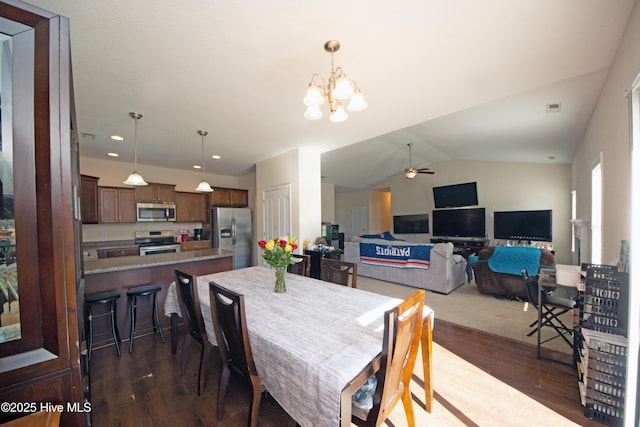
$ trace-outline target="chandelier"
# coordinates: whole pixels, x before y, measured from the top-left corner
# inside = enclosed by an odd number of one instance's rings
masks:
[[[199,130],[197,132],[201,137],[202,142],[201,147],[202,145],[202,164],[201,166],[203,175],[202,176],[202,180],[195,189],[196,191],[201,192],[212,192],[214,191],[208,182],[205,181],[205,160],[204,151],[204,138],[208,133],[207,131]]]
[[[347,110],[355,112],[364,110],[368,105],[354,80],[349,79],[340,67],[334,68],[333,53],[339,50],[341,44],[336,40],[330,40],[325,43],[324,48],[326,51],[331,53],[331,71],[327,82],[318,74],[313,75],[307,89],[303,102],[307,107],[304,117],[310,120],[317,120],[322,118],[323,114],[319,107],[324,103],[326,98],[331,113],[329,119],[335,123],[344,121],[349,117],[343,105],[349,99]]]
[[[133,112],[128,113],[134,120],[134,170],[122,184],[136,186],[145,186],[149,184],[144,180],[142,176],[137,173],[137,124],[138,120],[142,118],[141,114]]]

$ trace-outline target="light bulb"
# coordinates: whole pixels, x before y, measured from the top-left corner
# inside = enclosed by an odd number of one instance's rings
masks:
[[[309,106],[321,106],[324,102],[324,97],[319,87],[313,83],[310,83],[307,90],[305,98],[303,100],[304,105]]]
[[[321,110],[320,110],[318,106],[308,106],[307,109],[304,114],[304,117],[309,120],[317,120],[322,118],[323,114]]]
[[[214,191],[212,187],[205,181],[203,181],[205,180],[201,181],[195,189],[196,191],[201,192],[212,192]]]
[[[333,90],[332,95],[335,99],[341,100],[345,100],[352,96],[354,92],[354,87],[346,76],[347,75],[342,75],[336,80],[335,86]]]
[[[123,181],[123,184],[127,185],[140,186],[145,186],[149,184],[145,181],[141,175],[134,171],[133,173],[129,175],[126,181]]]
[[[356,89],[355,93],[351,98],[349,104],[347,108],[350,111],[356,112],[364,110],[368,105],[359,89]]]
[[[330,121],[337,123],[345,121],[348,117],[348,115],[342,105],[338,105],[338,106],[334,112],[330,115]]]
[[[407,179],[413,179],[417,175],[417,171],[413,168],[409,168],[405,170],[405,175]]]

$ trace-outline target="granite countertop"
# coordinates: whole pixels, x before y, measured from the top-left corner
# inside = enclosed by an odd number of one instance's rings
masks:
[[[132,256],[116,257],[93,260],[85,260],[84,267],[84,271],[85,275],[128,270],[158,266],[178,264],[189,262],[228,257],[235,255],[233,251],[215,248],[190,251],[185,251],[174,253],[157,254],[144,256]]]

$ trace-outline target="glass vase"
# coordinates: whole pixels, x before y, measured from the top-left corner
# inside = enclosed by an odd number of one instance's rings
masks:
[[[282,293],[286,291],[285,280],[286,267],[276,267],[275,282],[275,286],[274,291],[277,293]]]

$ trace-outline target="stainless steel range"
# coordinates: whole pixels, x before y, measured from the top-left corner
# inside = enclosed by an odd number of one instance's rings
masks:
[[[171,230],[164,230],[162,231],[143,231],[135,232],[135,243],[139,245],[139,254],[142,256],[156,254],[180,252],[180,245],[176,240],[175,232]]]

